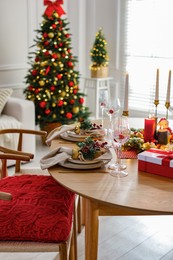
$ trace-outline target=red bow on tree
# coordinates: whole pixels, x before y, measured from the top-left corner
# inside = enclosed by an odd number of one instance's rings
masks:
[[[61,6],[59,5],[63,4],[63,0],[57,0],[54,2],[53,2],[49,0],[44,0],[44,5],[48,5],[46,9],[44,14],[48,17],[51,17],[54,11],[57,13],[58,13],[59,17],[64,14],[65,14],[65,13]]]

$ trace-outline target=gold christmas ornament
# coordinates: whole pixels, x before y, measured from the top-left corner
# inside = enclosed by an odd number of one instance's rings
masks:
[[[51,38],[55,37],[54,36],[54,34],[55,33],[52,32],[48,33],[48,37]]]
[[[66,92],[64,91],[62,91],[61,94],[62,97],[65,97],[66,96]]]
[[[56,119],[57,118],[56,114],[54,114],[52,115],[53,119]]]
[[[42,80],[40,80],[39,83],[40,86],[44,86],[45,84],[46,83]]]
[[[62,110],[61,109],[60,114],[64,114],[64,110]]]
[[[79,112],[79,107],[73,107],[72,110],[73,113],[75,114]]]
[[[52,103],[52,107],[56,107],[56,103]]]

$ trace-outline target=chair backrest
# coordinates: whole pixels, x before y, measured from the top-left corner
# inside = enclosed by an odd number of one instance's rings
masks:
[[[22,150],[23,136],[26,134],[38,135],[46,137],[47,133],[46,131],[35,130],[23,129],[1,129],[0,131],[0,135],[5,134],[11,133],[18,134],[19,134],[18,143],[18,145],[16,149],[17,151],[21,152]],[[15,170],[16,174],[18,172],[20,172],[21,162],[23,160],[18,159],[16,161]],[[27,156],[30,154],[28,153],[24,153],[22,154]],[[6,149],[5,153],[6,152],[8,152],[8,149],[4,147],[4,149]],[[12,150],[10,148],[9,150],[10,154]],[[0,148],[3,149],[3,147]],[[2,152],[4,152],[3,150]],[[31,154],[29,155],[31,156]],[[29,158],[31,159],[31,157]]]

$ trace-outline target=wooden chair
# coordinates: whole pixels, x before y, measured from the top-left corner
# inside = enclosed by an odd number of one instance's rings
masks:
[[[1,130],[0,131],[0,135],[12,133],[15,134],[19,134],[18,144],[16,154],[18,150],[18,152],[22,152],[22,154],[30,157],[30,159],[34,159],[34,155],[29,153],[23,152],[22,149],[23,139],[24,135],[28,134],[31,135],[35,135],[40,136],[44,139],[46,138],[47,132],[45,131],[34,130],[22,129],[3,129]],[[39,168],[36,169],[28,168],[23,169],[21,165],[22,161],[19,159],[17,161],[16,159],[15,172],[16,175],[23,174],[34,174],[49,175],[48,171],[46,170],[42,170]],[[76,206],[77,208],[77,225],[78,233],[81,233],[82,226],[81,211],[82,211],[81,206],[81,199],[79,195],[77,198]],[[2,165],[3,169],[2,173],[5,175],[0,177],[2,178],[8,175],[6,160],[4,160]],[[0,146],[0,151],[5,152],[9,152],[9,154],[12,150]]]
[[[9,241],[10,234],[6,234],[8,239],[2,239],[1,236],[2,229],[0,227],[0,252],[59,252],[60,260],[77,259],[77,246],[76,223],[76,214],[77,208],[76,204],[78,199],[78,197],[71,192],[67,190],[61,186],[50,176],[37,175],[37,172],[36,175],[24,174],[25,175],[19,174],[21,175],[8,176],[0,180],[0,225],[2,228],[3,224],[2,215],[6,216],[5,219],[7,219],[8,207],[10,208],[10,214],[15,213],[15,205],[19,205],[22,209],[27,211],[25,204],[20,205],[20,201],[24,201],[20,197],[20,192],[16,194],[16,188],[20,182],[22,187],[29,181],[33,185],[30,185],[28,190],[24,189],[22,194],[25,193],[26,197],[25,199],[28,204],[28,198],[32,198],[32,189],[35,188],[35,180],[37,179],[36,183],[38,184],[38,177],[39,179],[39,188],[43,183],[46,196],[44,199],[45,204],[48,195],[52,195],[54,191],[57,197],[57,191],[64,194],[67,201],[66,194],[68,198],[68,206],[66,205],[64,210],[64,201],[58,204],[58,198],[56,204],[59,209],[56,210],[59,212],[66,210],[68,222],[70,218],[70,211],[73,204],[73,220],[71,223],[68,236],[65,240],[57,241],[42,241],[41,238],[38,239],[27,241],[24,236],[20,241],[20,235],[16,238]],[[7,171],[5,168],[8,159],[16,160],[17,168],[18,173],[20,169],[20,165],[22,161],[30,161],[33,156],[32,154],[16,151],[2,147],[0,147],[0,159],[2,162],[1,175],[6,176]],[[23,223],[27,222],[27,220],[23,218],[23,214],[18,213],[19,218],[17,221],[19,227],[22,221],[21,225],[23,229]],[[66,231],[68,224],[65,220],[64,230]],[[20,136],[19,141],[20,145],[18,146],[18,150],[20,150],[21,140]],[[37,196],[43,197],[44,193],[39,194],[39,190]],[[48,180],[50,187],[43,182]],[[44,224],[46,228],[48,223],[46,219]],[[12,227],[11,229],[15,228],[15,223],[12,223]],[[61,215],[62,224],[57,225],[63,225],[63,220]],[[49,199],[48,205],[52,203]],[[52,190],[52,186],[57,189]],[[29,206],[33,207],[33,203],[31,206],[29,203]],[[53,220],[56,216],[52,216]],[[1,133],[5,131],[6,130],[2,130]],[[39,214],[37,218],[41,217]],[[52,201],[56,201],[53,198]],[[14,211],[11,211],[12,207]],[[49,212],[48,216],[51,215]],[[57,219],[58,224],[58,218],[56,215]],[[38,190],[38,186],[36,187]],[[34,208],[36,211],[38,210]],[[35,230],[32,232],[36,232]]]

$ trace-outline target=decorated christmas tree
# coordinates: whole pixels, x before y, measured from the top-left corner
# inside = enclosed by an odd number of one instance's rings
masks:
[[[60,17],[66,13],[61,6],[64,0],[59,0],[52,2],[48,0],[44,0],[44,3],[47,7],[43,15],[43,20],[40,27],[37,31],[37,35],[35,40],[35,44],[31,47],[36,47],[34,52],[30,52],[29,59],[30,67],[26,79],[27,86],[24,92],[26,99],[33,101],[35,105],[36,119],[36,124],[43,126],[49,123],[59,122],[61,124],[68,124],[87,119],[90,114],[87,107],[84,106],[84,94],[80,92],[79,83],[79,72],[75,70],[75,63],[77,62],[77,58],[71,54],[71,36],[69,32],[68,23],[67,19],[63,19]]]
[[[90,67],[91,71],[95,72],[98,71],[106,69],[107,72],[108,70],[108,61],[109,59],[106,46],[107,44],[107,42],[103,33],[103,29],[101,27],[98,32],[96,34],[95,40],[92,48],[90,52],[91,60],[93,62],[91,66]],[[103,77],[105,76],[104,74]]]

